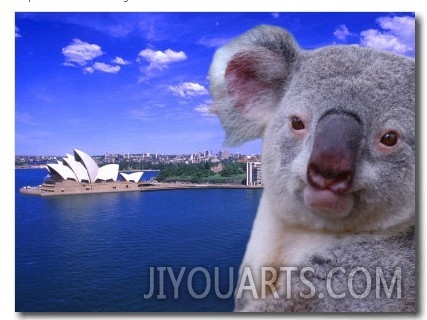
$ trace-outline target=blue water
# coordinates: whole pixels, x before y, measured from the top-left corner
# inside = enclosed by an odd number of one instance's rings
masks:
[[[47,198],[19,194],[18,189],[22,186],[40,184],[48,172],[43,169],[16,170],[16,192],[15,233],[16,259],[15,264],[16,312],[54,312],[157,312],[225,312],[233,310],[233,296],[226,299],[219,298],[214,289],[215,267],[219,267],[219,291],[225,295],[231,286],[236,284],[238,270],[245,248],[262,190],[228,189],[184,190],[60,196]],[[174,288],[168,272],[164,272],[163,286],[159,278],[159,267],[171,267],[176,279],[184,266],[183,277],[177,291],[178,299],[174,299]],[[150,290],[150,267],[154,268],[154,293],[151,298],[143,298]],[[212,282],[206,297],[198,299],[189,292],[188,278],[192,291],[201,296],[208,287],[207,280]],[[192,278],[188,275],[196,267],[203,267],[207,275],[198,269]],[[229,271],[232,266],[233,278],[229,279]],[[146,173],[143,177],[147,179],[154,173]],[[166,297],[158,300],[157,295]]]

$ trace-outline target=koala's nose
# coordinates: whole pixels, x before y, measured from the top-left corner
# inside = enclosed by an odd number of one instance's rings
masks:
[[[332,113],[323,117],[319,122],[316,129],[313,147],[307,169],[307,179],[310,185],[317,189],[324,190],[328,189],[337,194],[342,194],[348,191],[352,185],[353,179],[355,174],[358,152],[359,147],[363,136],[363,129],[360,120],[355,116],[345,113]]]

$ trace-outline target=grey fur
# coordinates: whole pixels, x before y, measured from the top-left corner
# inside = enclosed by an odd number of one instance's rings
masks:
[[[225,130],[227,144],[237,145],[254,138],[263,137],[262,163],[264,191],[242,266],[258,269],[262,266],[293,266],[301,268],[316,265],[316,289],[325,287],[325,279],[317,275],[334,266],[342,266],[346,271],[357,264],[372,271],[375,266],[389,271],[402,267],[402,299],[372,299],[371,295],[362,301],[347,294],[345,299],[311,299],[302,301],[297,297],[298,285],[294,286],[293,299],[276,299],[270,295],[267,299],[237,298],[235,311],[415,311],[415,246],[414,241],[415,195],[415,63],[413,59],[369,48],[354,46],[330,46],[311,51],[303,51],[288,32],[277,27],[261,26],[248,32],[216,52],[210,71],[211,91],[214,101],[211,111],[218,115]],[[307,185],[307,163],[313,148],[314,134],[318,120],[331,110],[350,112],[360,118],[363,125],[363,137],[357,159],[357,167],[351,189],[351,206],[343,219],[319,215],[304,203],[303,192]],[[400,132],[400,144],[391,152],[381,150],[378,146],[378,136],[390,129]],[[307,132],[300,139],[291,133],[288,119],[296,114],[304,118]],[[321,268],[312,261],[316,254],[328,258]],[[233,78],[240,71],[234,65],[249,68],[238,81]],[[293,239],[301,249],[303,253],[292,251]],[[325,242],[321,244],[308,242],[311,236]],[[236,60],[241,58],[255,65],[249,67]],[[248,80],[247,93],[241,80]]]
[[[236,310],[246,312],[363,312],[414,312],[416,304],[415,297],[415,259],[414,255],[415,247],[415,240],[414,229],[411,228],[405,232],[399,232],[389,235],[360,235],[344,238],[337,242],[336,246],[330,248],[323,254],[314,253],[302,262],[301,267],[310,266],[314,268],[314,273],[307,272],[305,276],[315,286],[315,295],[311,298],[306,299],[300,296],[300,292],[308,294],[310,289],[299,279],[299,270],[292,272],[292,298],[287,300],[285,290],[279,290],[281,299],[275,299],[271,294],[264,300],[250,303],[244,299],[236,299]],[[391,288],[391,280],[397,267],[401,268],[401,298],[397,298],[397,281],[392,289],[391,298],[386,297],[382,282],[379,286],[376,282],[377,273],[376,268],[380,266],[388,287]],[[335,294],[345,294],[344,298],[334,298],[328,293],[327,282],[327,274],[337,267],[344,267],[345,273],[338,271],[333,273],[330,290]],[[361,266],[366,269],[370,276],[371,286],[367,289],[367,276],[360,271],[354,274],[352,285],[347,284],[352,271]],[[366,297],[358,298],[365,290],[370,290]],[[356,293],[356,295],[349,292],[350,285]],[[319,298],[321,292],[323,297]]]

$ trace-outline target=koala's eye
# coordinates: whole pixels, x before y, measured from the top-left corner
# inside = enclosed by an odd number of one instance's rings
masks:
[[[300,118],[296,116],[292,116],[290,120],[291,120],[291,124],[293,129],[296,130],[301,130],[305,129],[305,126],[303,122]]]
[[[399,137],[397,133],[393,131],[389,131],[391,132],[388,132],[382,136],[380,141],[381,143],[382,144],[386,146],[391,147],[397,144],[399,139]]]

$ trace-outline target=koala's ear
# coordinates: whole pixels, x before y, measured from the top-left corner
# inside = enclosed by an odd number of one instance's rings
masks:
[[[281,28],[269,26],[261,26],[247,32],[227,45],[217,50],[212,63],[209,74],[211,94],[214,100],[211,108],[211,112],[218,115],[225,130],[226,134],[225,144],[231,146],[239,145],[245,141],[261,137],[268,120],[275,110],[283,94],[298,59],[299,51],[298,45],[290,34]]]

